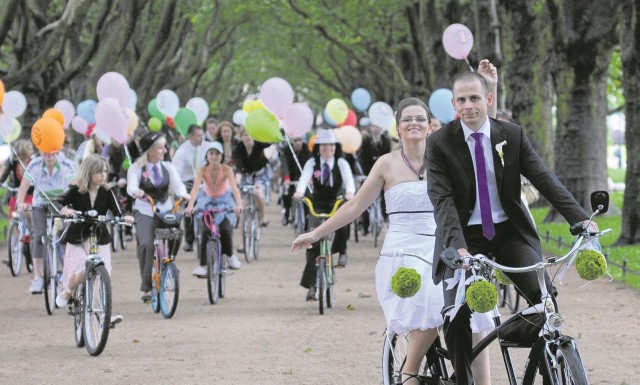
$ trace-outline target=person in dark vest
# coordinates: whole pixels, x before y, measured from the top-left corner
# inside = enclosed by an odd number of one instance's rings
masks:
[[[153,261],[155,232],[154,211],[146,196],[153,198],[156,211],[165,212],[172,209],[174,202],[173,198],[169,192],[170,188],[175,195],[187,200],[190,198],[180,177],[171,163],[163,160],[167,150],[165,137],[158,133],[150,132],[143,135],[140,141],[141,155],[129,169],[127,175],[127,193],[135,199],[133,208],[136,223],[137,249],[141,279],[140,289],[144,294],[141,299],[147,303],[151,298],[151,276]],[[171,248],[176,251],[177,246]]]
[[[316,212],[329,212],[333,206],[338,196],[343,195],[346,200],[352,199],[355,192],[355,185],[351,169],[347,161],[343,159],[341,147],[332,130],[318,129],[317,136],[311,157],[305,164],[294,195],[294,199],[302,199],[310,183],[313,191],[311,198]],[[316,242],[306,253],[307,261],[300,284],[309,290],[306,297],[308,301],[315,300],[316,288],[314,287],[316,272],[315,259],[319,254],[319,242]],[[347,267],[347,242],[349,235],[349,224],[335,232],[331,250],[332,254],[339,253],[338,266]],[[318,219],[310,216],[309,221],[310,229],[319,225]]]
[[[294,153],[301,165],[305,165],[310,155],[308,147],[304,142],[302,137],[296,137],[291,139],[293,151],[287,146],[282,149],[282,156],[283,160],[281,166],[282,181],[284,188],[284,192],[282,196],[282,205],[283,209],[282,224],[283,226],[289,224],[290,213],[292,205],[292,198],[295,191],[295,184],[290,183],[299,181],[301,173],[294,158]]]

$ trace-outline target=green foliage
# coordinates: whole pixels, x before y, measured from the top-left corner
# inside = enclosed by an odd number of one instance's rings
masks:
[[[586,280],[594,280],[600,277],[606,273],[606,262],[604,256],[596,250],[581,250],[578,254],[575,261],[575,266],[580,277]]]
[[[612,181],[616,183],[623,183],[625,182],[626,170],[624,169],[610,168],[609,167],[608,172],[609,177],[611,177]],[[621,207],[622,202],[618,203],[620,204],[616,203],[616,207]]]
[[[406,298],[414,296],[420,289],[421,285],[421,276],[415,269],[411,268],[400,267],[392,277],[391,282],[392,291],[401,298]]]
[[[609,110],[618,110],[623,108],[625,104],[625,100],[622,87],[623,77],[622,64],[619,50],[614,50],[610,62],[608,72],[609,74],[607,82],[607,101]]]
[[[466,300],[471,310],[481,313],[485,313],[492,310],[496,306],[498,299],[498,294],[495,286],[486,280],[482,279],[474,282],[466,289]]]

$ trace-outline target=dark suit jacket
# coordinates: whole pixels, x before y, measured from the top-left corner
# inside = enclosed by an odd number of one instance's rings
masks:
[[[118,206],[111,192],[100,186],[93,208],[91,205],[90,198],[88,193],[80,193],[77,186],[71,186],[68,191],[56,200],[62,205],[71,207],[75,210],[85,212],[91,210],[96,210],[99,215],[106,215],[107,211],[111,211],[114,216],[122,216],[118,209]],[[61,242],[65,243],[80,244],[90,237],[92,223],[71,223],[66,233]],[[105,225],[101,225],[97,232],[98,238],[98,244],[102,245],[110,243],[111,238]]]
[[[439,256],[443,249],[448,247],[467,248],[464,233],[475,205],[476,193],[475,172],[470,151],[465,139],[460,121],[456,120],[427,138],[428,184],[429,196],[434,205],[437,228],[434,255],[433,279],[437,284],[441,280],[446,266],[440,262]],[[524,175],[564,217],[571,225],[589,217],[584,210],[560,182],[555,174],[547,169],[531,145],[521,126],[491,119],[491,142],[497,187],[501,204],[510,222],[532,247],[541,254],[541,244],[535,228],[520,198],[520,174]],[[507,144],[503,146],[504,167],[494,146],[506,139]]]

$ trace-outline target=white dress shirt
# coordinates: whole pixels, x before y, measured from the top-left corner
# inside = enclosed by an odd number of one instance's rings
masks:
[[[187,195],[187,191],[176,170],[169,162],[163,161],[158,163],[158,165],[161,163],[167,170],[170,178],[168,199],[163,203],[155,202],[156,207],[159,211],[164,212],[172,209],[174,201],[172,196],[172,192],[178,197]],[[142,174],[142,171],[138,165],[134,163],[130,167],[127,174],[127,193],[131,196],[135,198],[135,193],[140,189],[139,185]],[[134,204],[133,209],[138,211],[142,214],[152,217],[154,215],[149,202],[146,198],[140,199],[136,198]],[[147,162],[146,170],[151,176],[153,164]]]
[[[176,151],[171,162],[175,168],[183,182],[192,181],[194,180],[197,173],[197,166],[203,166],[206,162],[206,152],[213,146],[213,142],[205,142],[204,140],[200,146],[193,146],[190,140],[186,140]],[[200,163],[196,164],[196,159]]]
[[[296,187],[296,193],[304,194],[304,193],[310,183],[312,186],[312,180],[315,164],[315,158],[311,157],[305,164]],[[338,158],[337,164],[339,168],[343,180],[343,184],[346,194],[355,194],[355,185],[353,175],[347,161],[342,158]],[[330,168],[330,185],[333,186],[333,175],[332,171],[335,163],[335,158],[333,157],[326,162]],[[321,157],[321,163],[325,162]],[[321,164],[320,171],[323,169]]]

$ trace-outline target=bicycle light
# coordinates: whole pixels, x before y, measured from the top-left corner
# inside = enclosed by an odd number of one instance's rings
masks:
[[[549,327],[555,331],[556,331],[560,330],[564,323],[564,317],[560,314],[558,313],[554,313],[550,315],[548,319],[548,323]]]

